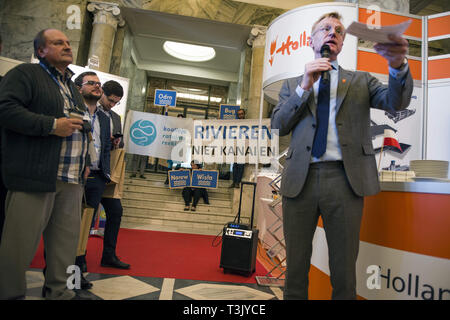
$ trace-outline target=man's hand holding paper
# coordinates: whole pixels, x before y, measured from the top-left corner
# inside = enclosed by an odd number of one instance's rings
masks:
[[[375,42],[374,48],[376,52],[388,60],[389,66],[397,69],[401,67],[408,49],[408,42],[402,36],[402,35],[411,23],[411,19],[398,25],[386,26],[371,26],[358,22],[354,22],[347,28],[346,32],[355,36],[361,39],[367,40]]]

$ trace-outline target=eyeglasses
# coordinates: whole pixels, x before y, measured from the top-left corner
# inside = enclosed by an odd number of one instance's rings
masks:
[[[82,84],[82,85],[86,85],[87,84],[93,86],[97,85],[100,86],[101,86],[101,82],[93,81],[87,81],[83,83]]]
[[[314,34],[320,31],[320,32],[328,34],[333,28],[334,27],[330,25],[326,25],[321,27],[314,32]],[[335,26],[334,29],[336,34],[342,37],[344,34],[344,28],[343,28],[340,26]]]

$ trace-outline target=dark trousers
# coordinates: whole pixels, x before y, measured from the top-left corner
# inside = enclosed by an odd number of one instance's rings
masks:
[[[94,218],[96,214],[99,205],[102,199],[102,197],[106,184],[107,180],[106,179],[101,171],[91,171],[90,175],[86,181],[85,189],[84,191],[87,205],[95,209],[93,219],[91,223],[92,228],[95,224],[95,220]],[[77,256],[75,264],[81,267],[82,265],[86,263],[85,256]]]
[[[116,247],[121,221],[123,210],[120,199],[108,198],[102,198],[101,201],[106,213],[106,221],[104,234],[102,259],[112,259],[116,254]]]
[[[332,294],[332,299],[356,299],[356,264],[359,248],[359,236],[363,206],[363,198],[354,193],[347,179],[342,162],[327,162],[310,165],[309,171],[304,187],[298,196],[294,198],[283,197],[282,207],[283,211],[283,224],[286,247],[287,270],[284,291],[284,299],[308,299],[308,277],[312,252],[312,242],[319,216],[322,216],[323,224],[328,248],[330,275],[331,284],[333,289]]]
[[[101,202],[104,191],[106,186],[107,181],[103,174],[99,171],[91,172],[86,182],[85,189],[85,194],[87,205],[95,209],[94,215],[91,227],[95,226],[95,220],[94,218],[97,212],[98,207]]]
[[[8,191],[4,185],[1,170],[1,164],[0,166],[0,242],[1,244],[1,239],[2,233],[5,217],[5,204],[7,192]]]
[[[201,196],[202,197],[203,197],[205,204],[209,204],[208,195],[207,190],[204,188],[199,188],[185,187],[182,192],[182,195],[186,206],[189,206],[193,198],[193,200],[192,204],[195,208],[197,204]]]
[[[233,182],[236,183],[240,183],[242,179],[244,171],[245,164],[241,164],[235,163],[233,165]]]

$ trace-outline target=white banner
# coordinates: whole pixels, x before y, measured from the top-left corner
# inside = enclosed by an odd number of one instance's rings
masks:
[[[130,111],[127,117],[124,133],[124,139],[126,147],[126,152],[183,162],[189,162],[191,158],[199,162],[214,163],[269,163],[272,158],[277,157],[279,153],[278,138],[278,130],[270,130],[270,119],[262,119],[260,131],[260,123],[258,119],[240,120],[198,120],[179,118],[135,111]]]
[[[259,128],[259,119],[244,119],[240,120],[194,120],[192,136],[192,159],[202,162],[211,163],[225,163],[229,164],[234,163],[270,163],[270,159],[278,156],[279,152],[278,135],[278,130],[270,130],[270,119],[261,119],[261,129]]]
[[[402,153],[384,148],[381,162],[380,169],[389,167],[391,161],[395,161],[395,165],[400,166],[406,170],[411,160],[422,159],[422,121],[423,117],[422,112],[422,88],[418,87],[414,87],[410,105],[406,109],[395,114],[390,114],[382,110],[375,109],[371,109],[371,121],[372,141],[374,149],[376,153],[376,160],[378,165],[380,158],[380,152],[383,142],[383,137],[384,129],[390,129],[394,131],[402,148]]]
[[[335,11],[339,12],[343,17],[342,22],[346,28],[352,22],[357,20],[357,9],[353,4],[341,3],[322,3],[294,9],[285,13],[272,22],[267,31],[266,38],[263,80],[263,86],[265,87],[276,81],[299,76],[304,73],[304,68],[305,64],[314,59],[314,54],[309,42],[311,35],[312,26],[317,19],[324,14]],[[351,70],[356,70],[356,58],[357,38],[352,36],[346,36],[343,47],[338,59],[339,63],[343,68]]]
[[[450,260],[396,249],[361,241],[356,267],[357,287],[357,294],[365,299],[376,300],[450,300],[450,280],[448,276],[450,269]],[[328,249],[325,232],[322,227],[317,227],[314,236],[311,263],[325,274],[330,275],[328,256]]]
[[[192,131],[192,119],[187,119],[135,111],[131,111],[128,113],[124,133],[124,139],[127,153],[146,155],[164,159],[168,159],[185,162],[189,161],[189,156],[185,150],[186,146],[185,141],[190,142],[189,132]]]

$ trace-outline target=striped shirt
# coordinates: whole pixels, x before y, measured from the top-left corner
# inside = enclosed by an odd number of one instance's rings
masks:
[[[87,137],[79,130],[75,130],[73,134],[67,137],[63,138],[57,175],[57,180],[63,181],[68,183],[77,184],[82,183],[82,177],[86,159],[87,151]],[[69,112],[72,103],[69,98],[72,94],[68,84],[74,73],[68,68],[63,76],[56,68],[52,68],[52,73],[59,84],[61,94],[64,100],[64,113],[66,117],[69,117]]]

